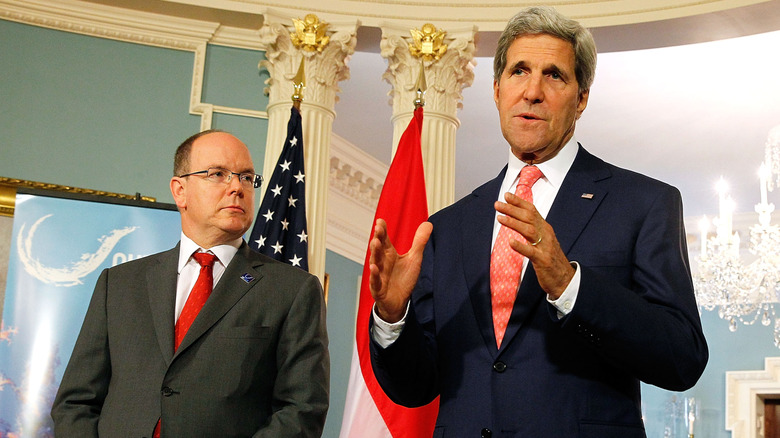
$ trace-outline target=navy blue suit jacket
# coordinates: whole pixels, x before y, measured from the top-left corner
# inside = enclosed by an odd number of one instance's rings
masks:
[[[430,217],[433,227],[405,327],[397,341],[386,349],[372,343],[372,362],[377,379],[391,399],[405,406],[419,406],[440,395],[440,410],[434,436],[478,437],[487,428],[494,437],[599,437],[645,437],[640,408],[640,380],[670,390],[684,390],[694,385],[706,365],[708,354],[692,289],[679,190],[671,186],[606,163],[580,148],[547,217],[567,257],[581,266],[581,283],[574,311],[560,320],[539,285],[532,265],[525,272],[501,348],[497,349],[492,325],[489,270],[495,201],[506,170],[468,196]]]

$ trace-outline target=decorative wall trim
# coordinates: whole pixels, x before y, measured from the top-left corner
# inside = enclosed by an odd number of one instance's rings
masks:
[[[326,248],[331,250],[359,264],[363,264],[376,207],[388,166],[361,150],[336,134],[332,134],[331,138],[328,204],[326,218]]]
[[[780,357],[765,357],[765,370],[745,371],[734,371],[726,373],[726,406],[725,415],[726,421],[725,428],[732,432],[732,438],[760,438],[764,436],[763,429],[764,419],[762,407],[764,398],[780,395]]]

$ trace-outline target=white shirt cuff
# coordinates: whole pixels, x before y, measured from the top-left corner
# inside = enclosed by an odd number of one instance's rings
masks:
[[[547,295],[547,301],[557,309],[558,317],[559,319],[569,314],[573,309],[578,295],[581,279],[580,268],[578,263],[574,261],[570,262],[575,268],[575,273],[569,284],[561,295],[557,300],[552,300]]]
[[[383,348],[387,348],[398,339],[405,324],[405,320],[408,313],[409,305],[407,302],[407,307],[401,320],[395,323],[389,323],[381,319],[376,312],[376,305],[372,306],[372,315],[374,323],[372,332],[371,334],[374,341]]]

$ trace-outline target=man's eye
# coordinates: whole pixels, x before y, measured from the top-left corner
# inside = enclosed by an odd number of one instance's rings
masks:
[[[210,172],[210,176],[212,177],[221,178],[225,176],[225,171],[220,169],[214,169]]]
[[[254,181],[254,175],[250,174],[243,174],[239,175],[239,178],[242,183],[253,183]]]

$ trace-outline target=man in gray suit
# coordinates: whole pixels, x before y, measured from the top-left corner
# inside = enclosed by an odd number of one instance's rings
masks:
[[[182,240],[174,249],[104,270],[97,283],[83,326],[52,408],[56,436],[61,437],[270,437],[320,437],[328,408],[329,360],[323,293],[318,279],[302,270],[251,251],[242,237],[253,221],[254,190],[260,183],[246,145],[227,132],[207,131],[191,136],[177,149],[170,187],[181,216]],[[181,313],[188,314],[191,305],[187,301],[201,269],[193,255],[203,251],[216,256],[210,293],[188,329],[174,328]]]

